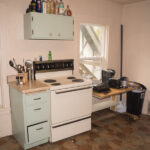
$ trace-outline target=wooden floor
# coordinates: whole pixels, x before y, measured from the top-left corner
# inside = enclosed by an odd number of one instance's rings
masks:
[[[136,120],[136,121],[123,114],[116,113],[106,109],[95,113],[92,116],[92,130],[88,132],[72,137],[52,144],[49,143],[38,146],[31,149],[29,150],[150,150],[150,116],[142,115],[140,119],[141,120]],[[22,149],[13,136],[7,136],[9,137],[0,138],[0,150],[22,150]]]

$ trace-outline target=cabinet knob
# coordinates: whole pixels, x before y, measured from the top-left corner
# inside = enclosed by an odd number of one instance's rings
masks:
[[[41,108],[38,108],[36,109],[33,110],[36,111],[43,109]]]
[[[61,33],[58,33],[59,38],[61,35]]]
[[[49,36],[53,36],[53,34],[51,33],[49,33]]]
[[[42,127],[37,129],[35,130],[42,130],[44,128]]]
[[[34,100],[41,100],[41,97],[33,99]]]
[[[32,36],[34,34],[34,30],[32,30]]]

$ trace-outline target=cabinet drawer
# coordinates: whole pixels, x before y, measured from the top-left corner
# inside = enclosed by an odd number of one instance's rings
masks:
[[[33,106],[27,107],[26,112],[26,116],[27,114],[26,118],[28,126],[29,125],[44,121],[49,120],[49,110],[48,103],[44,103],[46,104],[40,104]]]
[[[80,133],[82,133],[86,131],[91,130],[91,118],[90,118],[83,120],[69,124],[63,126],[57,127],[51,127],[51,132],[52,136],[50,140],[51,142],[55,142],[69,137],[76,135]]]
[[[33,143],[38,141],[41,140],[42,140],[49,137],[50,135],[50,127],[48,122],[44,122],[46,123],[43,123],[36,125],[28,127],[28,139],[29,143]]]
[[[50,98],[49,99],[50,95],[49,97],[50,93],[51,92],[47,91],[45,92],[36,93],[32,94],[27,94],[26,96],[26,100],[25,98],[27,106],[33,105],[41,103],[45,103],[44,102],[49,100]]]

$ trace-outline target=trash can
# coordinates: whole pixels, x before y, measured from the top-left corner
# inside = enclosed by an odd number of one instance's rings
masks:
[[[147,88],[143,85],[139,83],[135,83],[138,84],[138,87],[131,91],[127,93],[127,113],[138,116],[138,118],[141,114],[144,100],[146,89]]]

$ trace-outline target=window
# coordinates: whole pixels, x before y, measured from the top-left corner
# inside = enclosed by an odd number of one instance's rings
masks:
[[[99,26],[82,24],[81,26],[80,24],[80,68],[79,68],[81,76],[82,75],[89,75],[94,79],[100,80],[101,78],[101,72],[102,68],[106,65],[107,61],[107,55],[108,35],[108,28],[105,26]]]
[[[2,107],[2,96],[1,89],[2,91],[1,86],[1,71],[2,73],[1,66],[1,54],[2,56],[1,51],[1,42],[0,44],[0,107]],[[0,39],[1,41],[1,37]]]
[[[1,84],[0,86],[0,107],[2,107],[2,103],[1,90]]]

